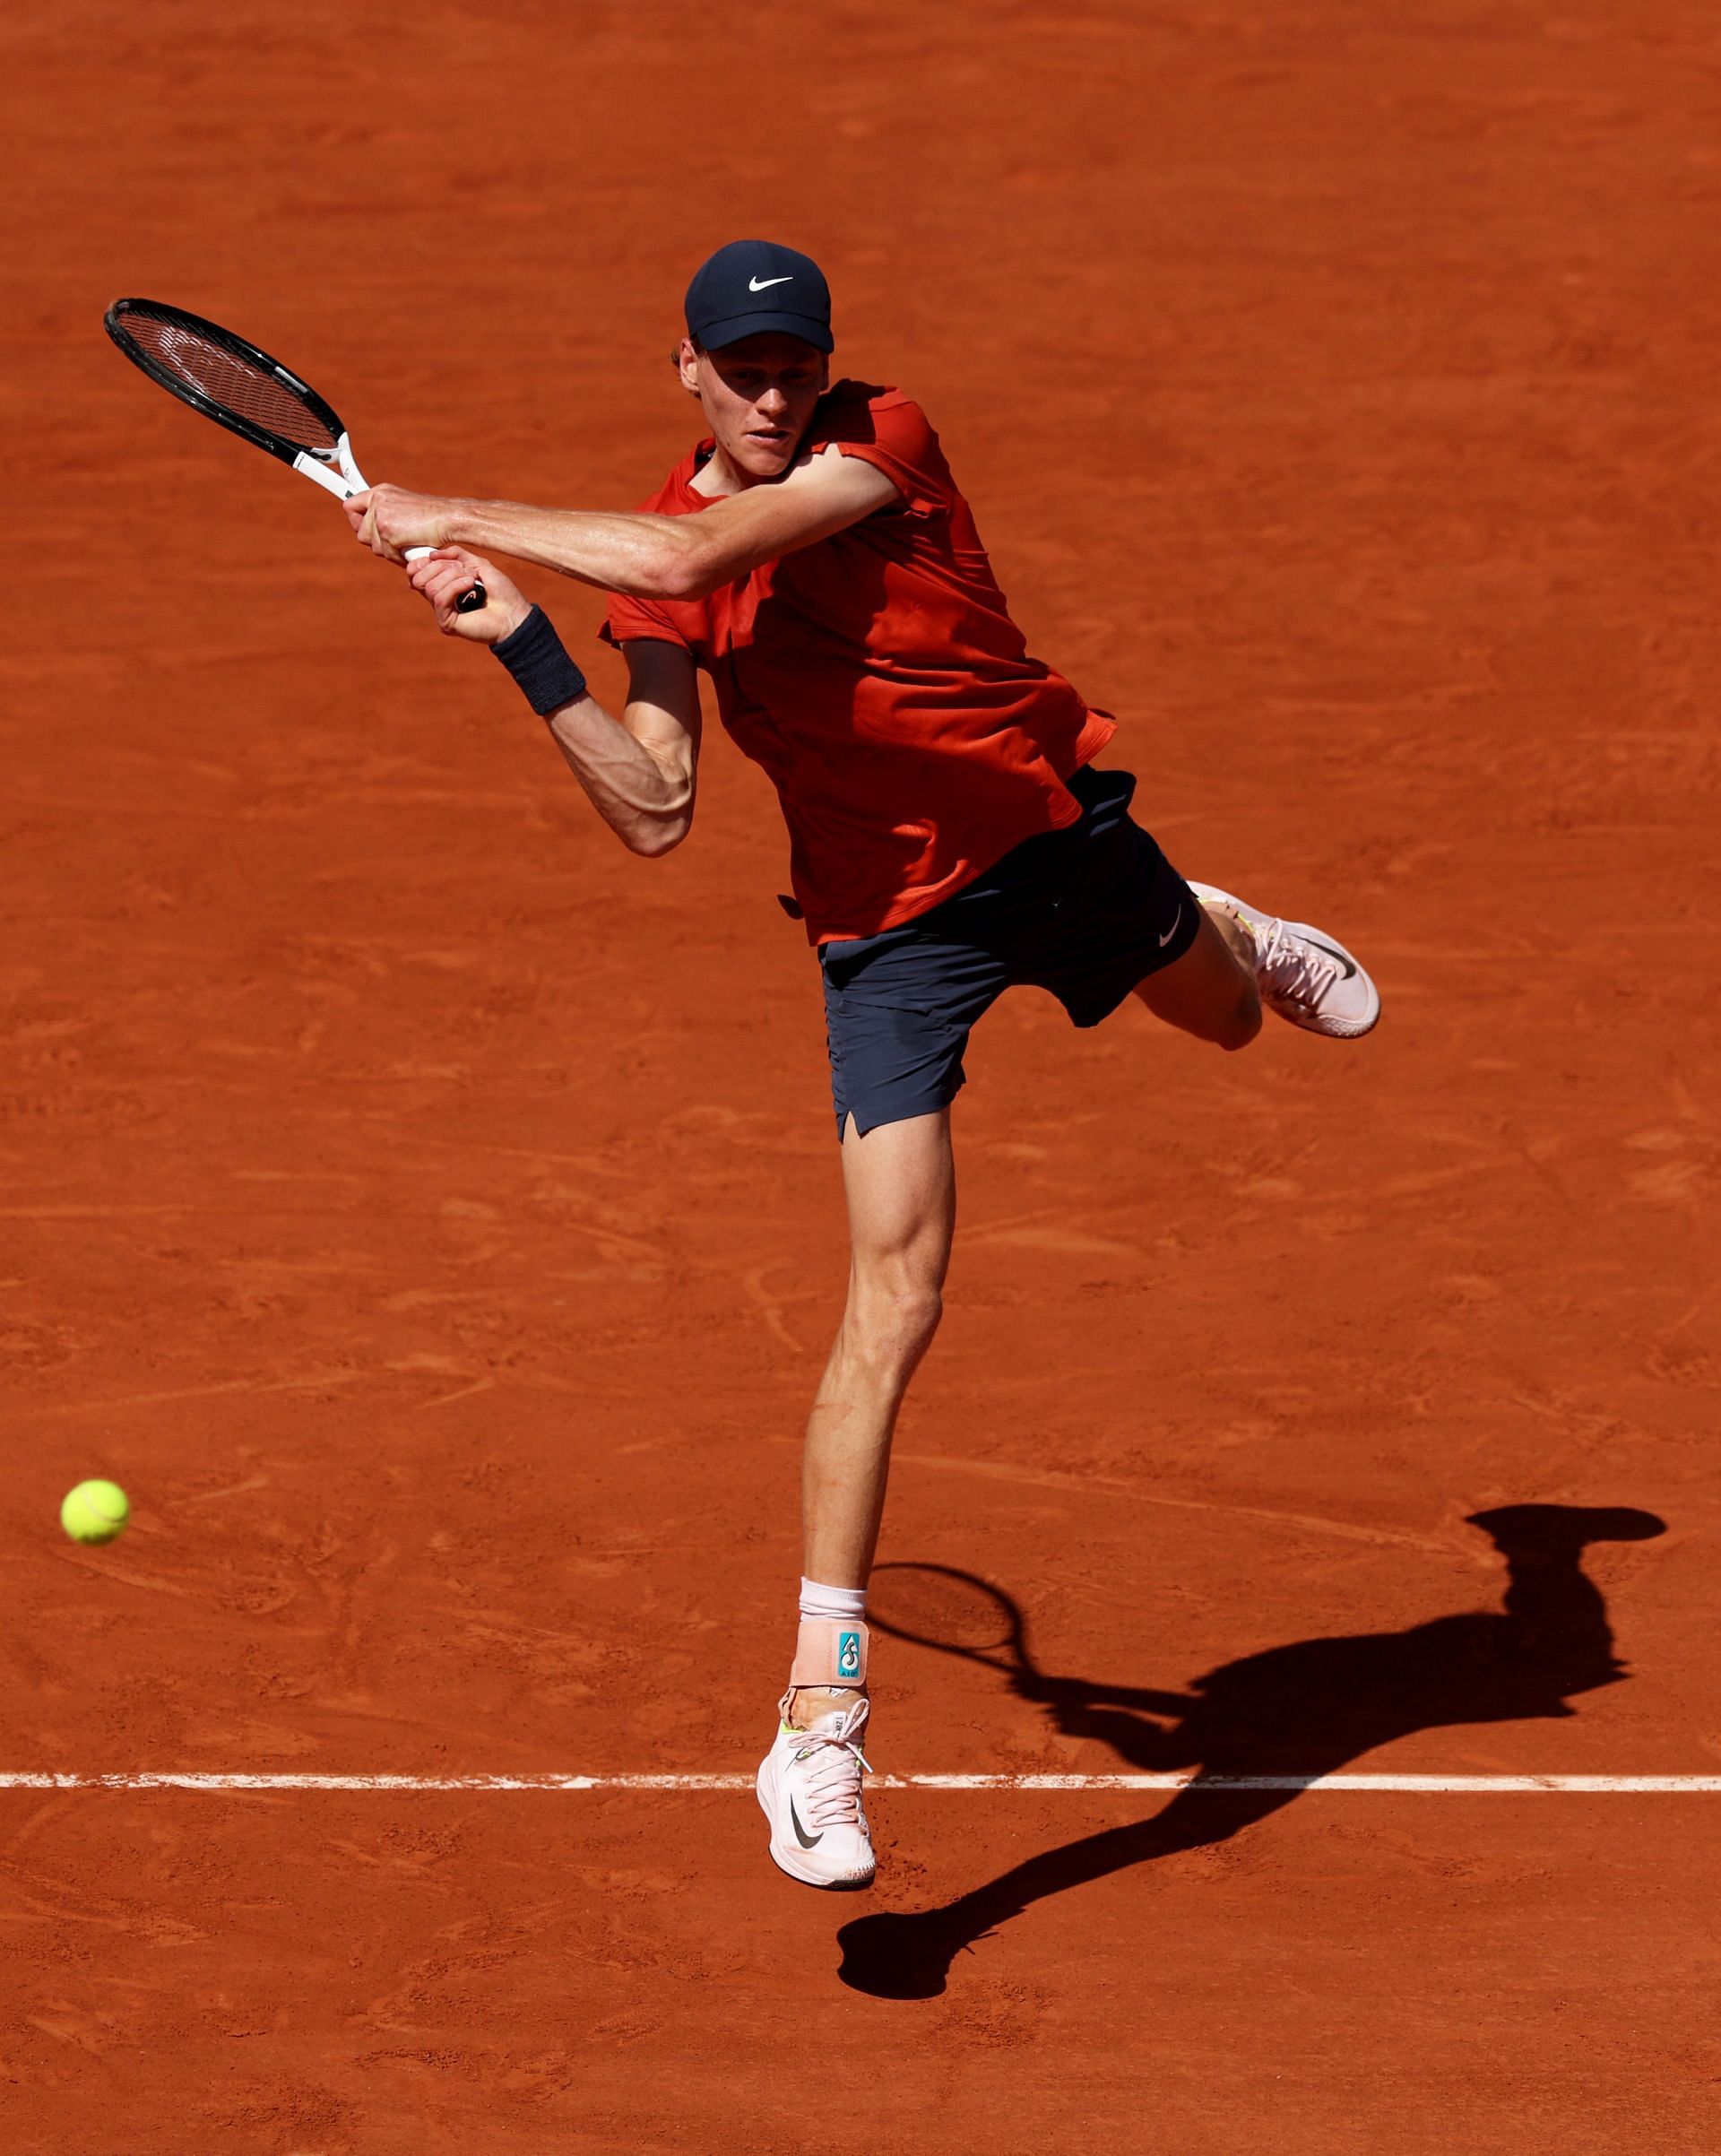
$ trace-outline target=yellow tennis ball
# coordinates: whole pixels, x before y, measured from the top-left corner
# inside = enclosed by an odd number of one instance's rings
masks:
[[[110,1480],[94,1479],[83,1481],[68,1493],[62,1503],[60,1517],[64,1529],[72,1539],[84,1545],[102,1545],[112,1541],[123,1532],[129,1520],[130,1505],[125,1492]]]

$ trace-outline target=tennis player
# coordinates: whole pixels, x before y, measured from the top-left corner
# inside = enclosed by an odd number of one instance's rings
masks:
[[[704,437],[637,513],[622,515],[438,498],[381,485],[346,505],[359,539],[391,562],[419,544],[437,550],[409,571],[443,633],[490,646],[540,713],[598,812],[635,853],[661,856],[686,839],[694,816],[701,716],[697,673],[711,676],[723,726],[774,781],[790,834],[792,900],[821,969],[835,1110],[852,1241],[849,1297],[806,1429],[800,1626],[775,1739],[757,1777],[774,1862],[797,1879],[825,1887],[864,1886],[875,1871],[860,1781],[869,1706],[866,1601],[898,1407],[938,1326],[955,1218],[950,1118],[971,1028],[1002,991],[1023,983],[1051,991],[1077,1026],[1094,1026],[1132,994],[1169,1025],[1228,1052],[1250,1043],[1266,1008],[1313,1034],[1353,1040],[1375,1026],[1380,1000],[1365,970],[1336,939],[1181,878],[1129,813],[1136,778],[1097,761],[1116,724],[1026,650],[932,427],[900,390],[830,378],[831,296],[816,263],[783,245],[746,239],[721,247],[691,280],[674,366],[704,415]],[[496,566],[496,554],[558,571],[612,594],[604,637],[625,653],[630,686],[618,716],[595,700],[545,615]],[[480,576],[489,594],[481,610],[457,612],[454,602]]]

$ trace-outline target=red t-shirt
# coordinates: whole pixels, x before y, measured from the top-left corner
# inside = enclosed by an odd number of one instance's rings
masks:
[[[919,407],[896,391],[843,380],[820,399],[803,447],[814,452],[831,444],[878,467],[895,483],[902,498],[826,539],[775,560],[702,598],[684,602],[612,596],[604,636],[614,645],[648,638],[680,644],[713,679],[722,725],[775,784],[791,838],[791,879],[812,942],[872,935],[923,913],[975,879],[1025,837],[1074,823],[1081,810],[1064,782],[1112,736],[1115,721],[1088,708],[1066,680],[1029,656],[934,433]],[[690,483],[712,446],[707,441],[680,463],[643,511],[683,515],[712,506]]]

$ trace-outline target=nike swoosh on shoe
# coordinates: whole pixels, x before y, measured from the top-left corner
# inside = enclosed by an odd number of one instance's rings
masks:
[[[1342,967],[1344,977],[1352,978],[1355,976],[1357,968],[1353,961],[1345,954],[1318,936],[1305,933],[1303,939],[1325,952]]]
[[[792,1826],[798,1840],[802,1848],[809,1850],[817,1846],[824,1839],[823,1831],[810,1837],[805,1831],[800,1823],[791,1795],[789,1799],[789,1807]]]

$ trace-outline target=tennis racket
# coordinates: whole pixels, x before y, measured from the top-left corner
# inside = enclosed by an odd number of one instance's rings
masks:
[[[219,425],[282,461],[342,500],[367,489],[341,419],[330,404],[281,363],[237,334],[184,309],[142,298],[117,299],[104,317],[107,333],[125,357],[167,392]],[[456,611],[471,613],[487,604],[483,583],[476,582],[456,601]],[[404,550],[408,561],[424,558],[435,550],[417,546]]]

